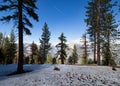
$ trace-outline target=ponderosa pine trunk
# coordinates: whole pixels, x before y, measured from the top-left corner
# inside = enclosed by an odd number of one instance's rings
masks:
[[[85,64],[87,64],[87,43],[86,36],[86,32],[85,34],[85,38],[84,36],[85,44]]]
[[[23,67],[23,29],[22,16],[22,0],[18,0],[18,26],[19,40],[19,48],[18,55],[19,53],[18,58],[18,62],[17,73],[23,73],[24,72]]]
[[[98,12],[97,17],[97,64],[100,65],[100,0],[98,0],[97,3],[97,14]]]
[[[94,62],[96,65],[96,32],[94,30]]]

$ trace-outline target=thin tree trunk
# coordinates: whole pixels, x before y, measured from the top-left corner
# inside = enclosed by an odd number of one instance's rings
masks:
[[[64,57],[65,56],[61,55],[61,64],[64,64]]]
[[[64,64],[64,58],[63,51],[63,47],[61,47],[61,56],[60,54],[61,58],[61,64]]]
[[[45,45],[44,43],[44,53],[43,64],[45,63],[46,56]]]
[[[60,54],[61,58],[61,64],[64,64],[64,60],[63,49],[63,41],[60,43],[62,44],[61,47],[61,56]]]
[[[18,55],[19,53],[18,58],[18,62],[17,73],[22,73],[24,71],[23,68],[23,29],[22,16],[22,0],[18,0],[18,14],[19,12],[18,17],[18,21],[19,19],[18,25],[19,39],[19,48]]]
[[[108,65],[110,65],[110,61],[112,56],[111,54],[110,45],[110,31],[108,29],[108,46],[109,52],[108,50],[109,55],[108,60]]]
[[[87,45],[86,36],[86,32],[85,34],[85,38],[84,36],[85,40],[85,64],[87,64]]]
[[[99,9],[100,5],[100,0],[98,0],[97,3],[97,9],[98,13],[97,18],[97,64],[100,65],[100,7]]]
[[[94,30],[94,62],[96,65],[96,32]]]

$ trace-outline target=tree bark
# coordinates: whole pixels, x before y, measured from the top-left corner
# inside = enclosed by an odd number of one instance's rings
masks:
[[[64,60],[63,49],[63,39],[61,42],[61,56],[60,54],[61,58],[61,64],[64,64]]]
[[[85,44],[85,64],[87,64],[87,43],[86,36],[86,32],[85,34],[85,38],[84,36]]]
[[[98,11],[97,20],[97,64],[100,65],[100,0],[98,0],[97,3],[97,13]]]
[[[19,40],[19,45],[18,58],[18,62],[17,73],[23,73],[24,72],[23,67],[23,29],[22,16],[22,0],[18,0],[18,26]]]
[[[94,62],[96,65],[96,32],[94,30]]]
[[[112,58],[110,47],[110,30],[108,30],[108,51],[109,55],[108,60],[108,65],[110,65],[110,60],[112,59],[111,56]]]

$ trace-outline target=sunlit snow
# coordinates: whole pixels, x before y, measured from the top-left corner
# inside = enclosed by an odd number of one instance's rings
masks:
[[[6,76],[7,74],[12,72],[15,71],[17,66],[15,65],[0,65],[0,86],[120,86],[120,69],[117,69],[117,71],[113,71],[111,67],[103,66],[81,66],[65,65],[55,65],[45,64],[43,65],[24,65],[24,69],[27,70],[32,70],[34,71],[22,74],[10,76]],[[55,66],[56,66],[61,69],[60,70],[60,71],[53,70]]]

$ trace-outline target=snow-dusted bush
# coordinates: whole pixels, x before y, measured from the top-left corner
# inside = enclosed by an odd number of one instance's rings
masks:
[[[54,69],[54,70],[59,71],[60,71],[60,68],[59,68],[55,66]]]

